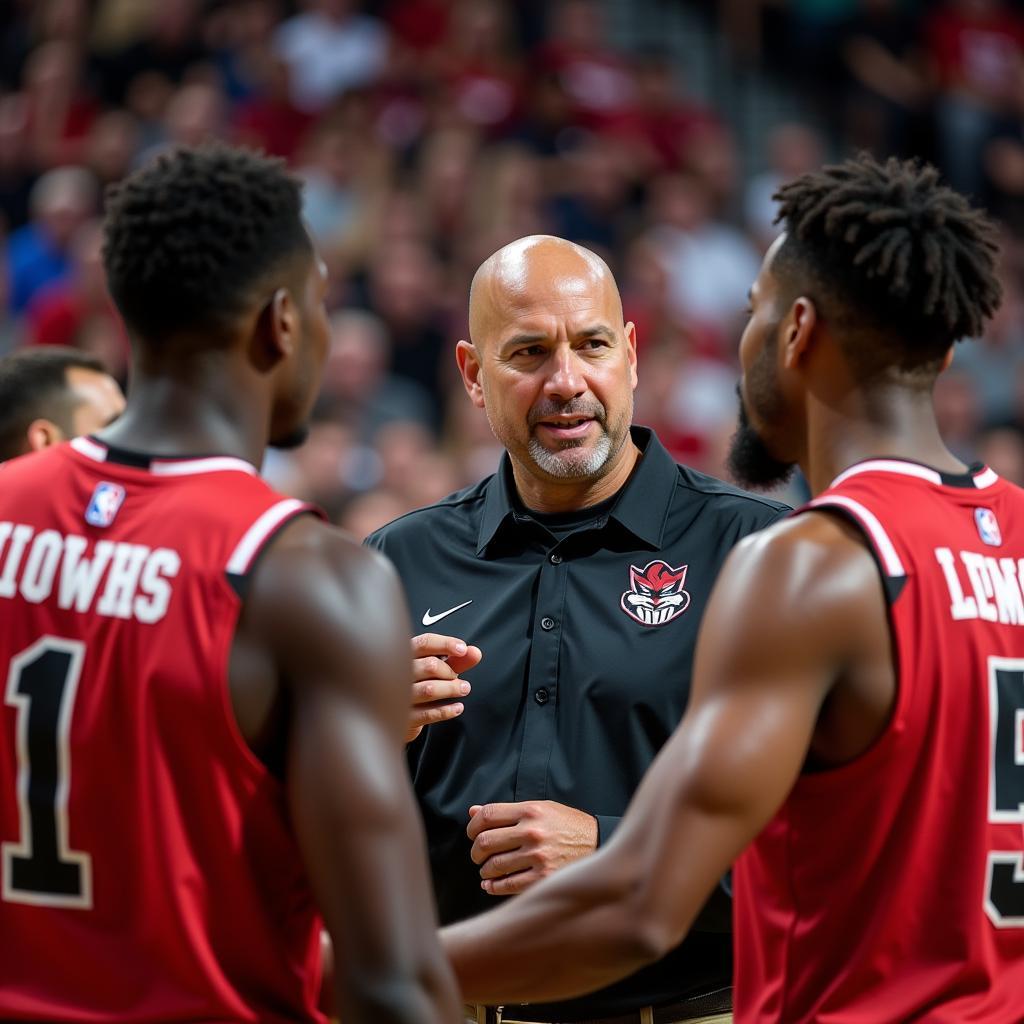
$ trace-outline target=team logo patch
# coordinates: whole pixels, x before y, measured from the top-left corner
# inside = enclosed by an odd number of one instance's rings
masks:
[[[994,513],[990,509],[979,507],[974,510],[975,521],[981,540],[986,544],[992,546],[1001,546],[1002,542],[1000,527]]]
[[[85,522],[97,527],[109,527],[113,522],[126,496],[126,490],[119,484],[107,482],[100,482],[95,489],[85,513]]]
[[[690,602],[690,595],[683,589],[688,567],[672,568],[662,560],[654,560],[642,569],[630,565],[630,589],[622,594],[620,603],[622,610],[635,620],[646,626],[659,626],[665,624],[686,610]]]

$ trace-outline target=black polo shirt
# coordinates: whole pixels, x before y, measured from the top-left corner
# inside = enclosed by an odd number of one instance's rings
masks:
[[[650,430],[633,427],[633,438],[643,454],[628,482],[612,501],[581,517],[581,525],[529,513],[517,495],[507,454],[497,474],[432,506],[412,512],[373,534],[366,542],[390,556],[402,578],[415,629],[457,636],[483,650],[483,661],[466,675],[474,687],[458,720],[426,728],[408,750],[409,764],[424,818],[440,919],[448,924],[497,905],[482,889],[465,832],[471,804],[550,799],[588,812],[597,818],[601,843],[611,835],[647,768],[682,716],[688,697],[697,631],[711,588],[728,552],[739,539],[787,514],[784,504],[749,494],[675,463]],[[731,983],[731,937],[724,931],[696,930],[664,960],[601,992],[560,1005],[549,1015],[565,1021],[616,1014]]]

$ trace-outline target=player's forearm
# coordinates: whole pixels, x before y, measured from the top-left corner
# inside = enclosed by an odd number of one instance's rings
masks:
[[[613,870],[594,871],[595,861],[608,859],[602,853],[565,870],[487,914],[442,929],[442,942],[467,1001],[485,1003],[558,1000],[591,991],[614,981],[659,958],[675,943],[674,931],[664,927],[656,914],[645,912],[648,891],[636,870],[625,862]]]

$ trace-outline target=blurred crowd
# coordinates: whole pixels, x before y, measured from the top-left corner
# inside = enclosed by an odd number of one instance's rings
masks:
[[[736,413],[736,348],[751,282],[773,231],[773,192],[781,181],[855,148],[931,158],[954,184],[986,205],[1003,224],[1005,303],[985,337],[962,347],[940,386],[940,416],[948,441],[961,458],[986,460],[1011,479],[1024,480],[1024,4],[993,0],[698,0],[686,5],[728,44],[726,59],[749,74],[784,82],[800,100],[801,116],[759,128],[753,159],[719,101],[697,99],[687,85],[685,61],[668,44],[627,49],[610,30],[609,0],[304,0],[0,0],[0,352],[19,345],[71,343],[98,355],[122,378],[127,376],[128,342],[105,293],[100,257],[102,189],[166,147],[218,137],[281,155],[305,182],[305,216],[330,269],[331,352],[309,442],[295,453],[270,453],[264,471],[279,488],[318,502],[357,536],[490,473],[500,456],[483,414],[469,404],[455,375],[454,343],[465,335],[468,283],[477,265],[496,248],[521,235],[542,232],[568,237],[604,255],[621,285],[626,317],[636,323],[641,370],[636,420],[654,427],[679,460],[718,474]],[[617,6],[654,27],[680,0],[652,0]]]

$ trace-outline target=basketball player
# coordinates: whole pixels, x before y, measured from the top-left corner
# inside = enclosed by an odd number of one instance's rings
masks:
[[[751,317],[740,344],[742,422],[733,451],[734,469],[749,483],[768,483],[799,463],[817,497],[793,517],[739,543],[716,584],[697,645],[693,700],[677,732],[650,770],[609,846],[486,915],[446,929],[446,943],[467,998],[485,1002],[548,1000],[594,988],[660,955],[680,939],[715,880],[735,859],[736,1021],[1020,1024],[1024,982],[1024,494],[985,467],[961,465],[939,439],[931,389],[958,338],[978,335],[1000,300],[991,227],[927,167],[866,157],[803,176],[780,191],[784,233],[768,252],[751,293]]]
[[[0,471],[0,662],[5,685],[0,732],[0,836],[2,847],[0,1017],[10,1021],[319,1021],[321,911],[336,948],[338,1009],[347,1022],[454,1022],[459,1016],[456,992],[436,938],[422,837],[400,754],[409,685],[408,628],[397,584],[386,563],[325,525],[308,506],[273,493],[255,473],[266,445],[298,442],[314,399],[327,342],[324,272],[301,221],[299,187],[276,163],[241,151],[215,147],[174,152],[125,181],[109,198],[104,258],[112,294],[134,339],[133,384],[126,414],[102,432],[6,464]]]
[[[113,421],[124,410],[125,400],[119,385],[98,359],[82,351],[62,346],[39,346],[20,349],[0,359],[0,462],[99,429]]]

